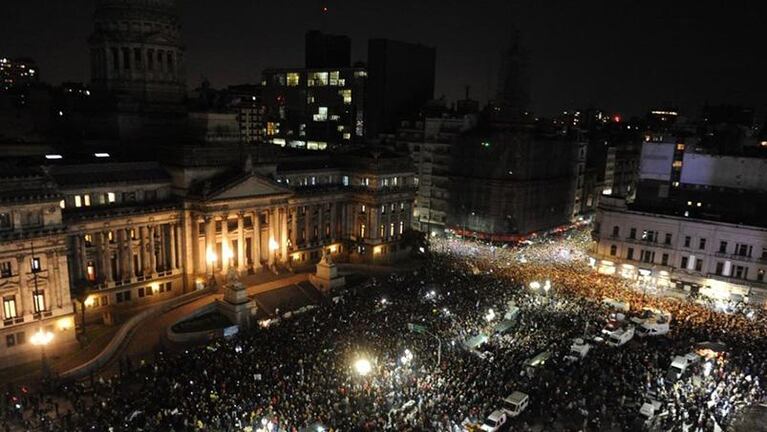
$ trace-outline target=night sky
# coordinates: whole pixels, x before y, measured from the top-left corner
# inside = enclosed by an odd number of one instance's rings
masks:
[[[561,110],[594,106],[635,115],[655,106],[671,103],[690,115],[696,115],[702,103],[738,103],[757,108],[760,116],[767,115],[767,55],[765,51],[767,2],[747,1],[617,0],[610,1],[472,0],[181,0],[184,36],[187,46],[187,78],[190,89],[196,87],[203,75],[216,87],[237,83],[260,81],[260,72],[264,67],[299,66],[303,64],[303,38],[305,30],[317,28],[331,33],[348,34],[352,39],[353,59],[365,60],[368,37],[383,37],[426,44],[437,47],[436,96],[445,95],[450,101],[463,96],[465,84],[471,85],[471,95],[484,102],[494,90],[501,53],[509,38],[511,23],[520,30],[524,44],[530,49],[533,105],[538,114],[549,115]],[[89,71],[86,41],[92,27],[93,0],[3,0],[3,16],[0,32],[0,56],[28,56],[36,59],[44,80],[55,83],[65,80],[88,81]],[[322,15],[322,5],[328,5],[329,13]]]

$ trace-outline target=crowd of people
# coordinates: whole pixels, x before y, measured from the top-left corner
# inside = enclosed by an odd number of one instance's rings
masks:
[[[370,280],[339,293],[314,309],[265,323],[263,327],[176,354],[158,352],[155,361],[139,365],[125,364],[120,375],[62,386],[52,395],[38,396],[7,393],[3,415],[7,430],[96,431],[379,431],[472,431],[514,391],[529,394],[529,408],[510,421],[512,430],[618,430],[711,431],[730,426],[742,406],[763,400],[766,356],[767,316],[763,313],[725,315],[692,302],[646,296],[619,279],[596,274],[588,266],[586,233],[578,231],[513,247],[502,247],[463,240],[434,240],[420,270]],[[594,341],[611,310],[601,301],[605,296],[630,304],[633,313],[647,307],[668,311],[673,317],[671,332],[664,337],[636,339],[623,346],[613,347]],[[666,372],[673,356],[690,352],[698,343],[715,340],[726,348],[678,379],[669,379]],[[575,338],[583,338],[594,346],[582,360],[575,362],[565,359]],[[638,414],[649,394],[662,405],[651,422]],[[496,325],[512,307],[520,311],[512,327],[496,332]],[[549,280],[551,289],[530,289],[530,282]],[[533,367],[528,360],[545,352],[547,360]],[[488,339],[478,347],[468,346],[467,342],[481,335]],[[371,371],[354,368],[361,360],[371,363]]]

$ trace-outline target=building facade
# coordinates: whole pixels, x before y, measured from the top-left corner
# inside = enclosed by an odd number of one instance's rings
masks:
[[[0,92],[4,92],[16,89],[22,89],[31,84],[39,81],[39,70],[36,64],[33,60],[26,58],[14,58],[0,57]]]
[[[19,169],[3,166],[0,173],[0,298],[3,304],[2,315],[3,324],[0,330],[0,368],[39,359],[41,349],[60,350],[71,348],[75,341],[75,325],[69,287],[67,231],[62,218],[60,203],[62,197],[45,173],[38,169]],[[52,338],[48,347],[35,346],[35,335],[39,333],[49,333]]]
[[[767,283],[764,278],[767,267],[767,228],[707,220],[699,220],[672,215],[667,215],[628,209],[623,198],[603,197],[595,223],[594,234],[597,244],[594,256],[597,269],[600,273],[617,275],[661,288],[673,288],[697,292],[717,299],[726,300],[748,295],[753,303],[760,303],[767,299]]]
[[[307,69],[298,68],[294,69],[268,69],[263,72],[263,102],[266,108],[265,124],[266,128],[265,138],[267,142],[285,147],[315,150],[349,147],[350,144],[362,142],[364,134],[364,103],[367,72],[364,68],[337,68]]]

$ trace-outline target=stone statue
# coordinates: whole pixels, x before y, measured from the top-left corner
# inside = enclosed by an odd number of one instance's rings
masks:
[[[227,282],[228,284],[232,284],[239,283],[239,277],[237,273],[237,271],[234,266],[230,266],[228,269],[227,274]]]
[[[323,263],[329,265],[333,264],[330,253],[329,253],[328,249],[323,249],[321,261]]]

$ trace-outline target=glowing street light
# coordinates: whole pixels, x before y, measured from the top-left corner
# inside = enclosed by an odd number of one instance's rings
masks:
[[[540,289],[541,287],[541,286],[540,282],[536,281],[532,281],[529,285],[531,289],[536,290]]]
[[[369,374],[372,370],[372,366],[369,360],[365,358],[360,358],[354,362],[354,367],[355,371],[361,376],[365,376]]]
[[[30,339],[33,344],[39,346],[46,346],[52,341],[54,336],[52,332],[44,331],[40,328]]]
[[[269,241],[269,248],[271,251],[275,251],[279,248],[279,244],[277,242],[274,238],[270,238]]]
[[[405,365],[409,363],[413,360],[413,355],[411,351],[409,349],[405,349],[404,353],[401,357],[400,360],[401,364]]]

